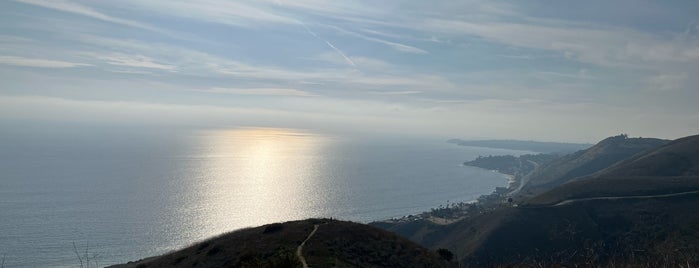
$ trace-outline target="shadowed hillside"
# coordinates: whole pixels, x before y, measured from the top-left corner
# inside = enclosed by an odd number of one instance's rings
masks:
[[[427,246],[448,248],[461,256],[464,264],[476,265],[537,264],[591,265],[632,264],[654,267],[691,263],[696,265],[699,261],[699,213],[696,209],[699,205],[699,194],[674,197],[620,200],[605,200],[583,201],[562,206],[554,206],[504,209],[453,225],[437,231],[424,239]]]
[[[245,229],[222,235],[174,252],[163,255],[125,264],[112,266],[114,268],[136,267],[140,268],[153,267],[303,267],[296,253],[297,248],[308,236],[317,224],[317,231],[304,245],[302,254],[310,267],[453,267],[452,263],[447,261],[434,251],[430,251],[415,243],[389,232],[370,226],[356,223],[323,219],[309,219],[309,220],[270,224],[260,227]]]

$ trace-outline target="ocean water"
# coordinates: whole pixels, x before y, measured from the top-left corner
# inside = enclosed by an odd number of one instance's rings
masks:
[[[75,250],[91,257],[91,266],[121,263],[167,252],[228,231],[267,223],[316,217],[329,217],[364,222],[418,213],[449,202],[468,201],[507,183],[502,175],[488,171],[459,165],[480,155],[522,154],[518,151],[455,146],[440,140],[392,138],[356,138],[290,129],[241,128],[225,130],[151,132],[71,131],[46,134],[35,131],[30,134],[4,133],[0,136],[0,262],[4,258],[4,267],[75,267],[80,265]]]

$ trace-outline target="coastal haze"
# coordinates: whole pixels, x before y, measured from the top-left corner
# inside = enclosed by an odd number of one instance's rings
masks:
[[[294,129],[239,128],[225,130],[152,132],[119,130],[92,130],[98,134],[64,131],[27,135],[3,133],[0,167],[4,174],[0,191],[0,210],[4,216],[0,219],[0,254],[5,255],[5,267],[73,266],[78,262],[72,243],[81,251],[89,248],[89,254],[98,254],[93,260],[103,266],[165,253],[204,239],[241,228],[282,221],[321,217],[367,222],[418,213],[452,202],[471,201],[499,186],[507,186],[507,179],[501,174],[461,165],[462,159],[471,159],[481,155],[526,153],[512,150],[460,147],[440,141],[420,139],[396,140],[386,138],[360,139]]]

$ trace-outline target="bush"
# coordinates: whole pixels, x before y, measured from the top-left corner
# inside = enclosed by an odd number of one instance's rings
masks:
[[[440,247],[437,251],[437,252],[443,259],[447,261],[451,261],[452,260],[454,256],[452,252],[447,249],[441,248]]]

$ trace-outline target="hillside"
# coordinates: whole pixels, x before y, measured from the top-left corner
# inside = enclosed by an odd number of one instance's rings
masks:
[[[469,221],[465,221],[441,231],[426,239],[430,247],[445,247],[464,257],[462,261],[467,264],[508,264],[512,263],[585,264],[602,265],[614,263],[621,264],[641,264],[657,267],[665,264],[669,265],[688,262],[696,265],[699,261],[699,213],[696,209],[699,205],[699,194],[663,198],[652,198],[633,200],[606,200],[584,201],[561,206],[527,207],[504,209]]]
[[[694,265],[699,264],[699,209],[699,193],[671,197],[618,200],[596,200],[576,202],[558,206],[516,207],[502,207],[447,225],[437,225],[424,220],[391,225],[374,223],[379,226],[403,235],[430,248],[447,248],[456,254],[463,266],[474,267],[504,266],[513,264],[529,266],[549,266],[553,265],[574,266],[621,266],[659,267],[690,263]]]
[[[673,141],[649,151],[635,155],[610,167],[590,175],[565,184],[532,198],[525,203],[534,205],[541,204],[552,204],[564,200],[608,196],[656,195],[687,191],[699,190],[699,136],[690,136]]]
[[[672,141],[648,153],[637,155],[608,168],[595,175],[595,177],[605,177],[609,178],[614,177],[651,176],[692,176],[699,175],[699,139],[699,135],[685,137]]]
[[[651,138],[628,138],[625,134],[620,136],[610,137],[587,149],[573,153],[554,160],[542,166],[530,173],[527,177],[523,178],[523,185],[517,193],[521,200],[544,192],[557,186],[581,177],[590,175],[612,166],[633,156],[658,147],[669,141]]]
[[[112,268],[181,267],[303,267],[296,253],[297,247],[305,240],[317,225],[317,230],[304,245],[302,254],[310,267],[453,267],[453,264],[446,261],[438,254],[392,233],[370,226],[351,222],[323,219],[309,219],[309,220],[270,224],[254,228],[243,229],[204,241],[171,253],[125,264],[112,266]]]

